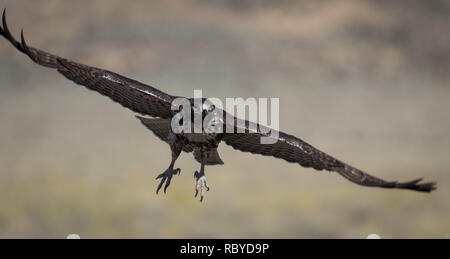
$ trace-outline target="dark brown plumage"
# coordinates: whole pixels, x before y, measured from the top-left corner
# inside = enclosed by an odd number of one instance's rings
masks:
[[[0,27],[0,34],[8,40],[21,52],[25,54],[39,65],[55,69],[69,80],[109,97],[114,101],[131,110],[140,114],[158,118],[148,118],[137,116],[139,120],[159,138],[170,145],[172,152],[172,161],[168,169],[156,178],[162,179],[158,187],[157,193],[165,182],[164,192],[170,184],[173,174],[180,174],[180,169],[174,169],[174,164],[181,151],[194,153],[194,157],[201,165],[200,172],[194,172],[197,179],[197,195],[200,190],[202,200],[205,189],[209,190],[204,173],[204,165],[212,165],[223,164],[223,163],[216,149],[222,140],[236,150],[280,158],[292,163],[297,163],[304,167],[311,167],[317,170],[334,171],[356,184],[374,187],[408,189],[424,192],[429,192],[435,189],[435,183],[419,183],[422,179],[406,182],[385,181],[363,172],[315,148],[297,137],[279,131],[279,140],[274,144],[260,144],[260,138],[267,135],[262,134],[258,127],[253,133],[248,120],[244,124],[244,133],[236,133],[239,126],[235,127],[235,133],[213,134],[200,133],[196,134],[176,134],[172,132],[170,125],[171,119],[176,113],[171,109],[172,101],[177,98],[150,86],[109,71],[81,64],[43,51],[27,45],[23,36],[23,30],[20,43],[11,34],[6,23],[6,16],[4,10],[2,19],[4,27]],[[226,128],[226,120],[224,116],[223,121]],[[194,105],[192,99],[190,99],[192,107]],[[238,119],[234,118],[236,124]],[[204,108],[200,108],[202,113]]]

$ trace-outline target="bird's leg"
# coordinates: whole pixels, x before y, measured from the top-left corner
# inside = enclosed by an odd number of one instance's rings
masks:
[[[177,143],[171,143],[170,146],[171,146],[172,154],[172,160],[167,170],[155,178],[157,179],[161,179],[161,180],[156,191],[156,195],[159,191],[164,183],[165,181],[164,192],[165,193],[171,182],[172,177],[177,174],[180,175],[181,169],[179,168],[174,169],[174,164],[182,150],[182,146]]]
[[[204,171],[205,164],[202,161],[200,172],[196,171],[194,175],[194,176],[196,179],[196,188],[195,197],[197,197],[200,191],[200,202],[202,202],[204,197],[205,192],[205,188],[208,191],[211,189],[207,183],[206,178]]]

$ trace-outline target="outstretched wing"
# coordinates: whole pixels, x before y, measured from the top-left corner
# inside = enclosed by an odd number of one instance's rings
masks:
[[[317,170],[324,170],[336,172],[347,179],[357,184],[361,185],[374,187],[393,188],[408,189],[425,192],[429,192],[435,189],[435,183],[418,183],[423,179],[419,179],[408,182],[404,182],[386,181],[370,175],[339,160],[319,150],[302,140],[294,136],[282,132],[278,132],[278,140],[273,144],[261,144],[261,137],[271,137],[267,134],[263,134],[258,125],[246,121],[240,125],[236,122],[240,121],[235,118],[234,127],[235,133],[225,133],[222,139],[227,144],[238,150],[254,154],[258,154],[280,158],[292,163],[297,163],[304,167],[311,167]],[[237,132],[246,132],[244,133],[236,133]]]
[[[110,71],[81,64],[40,50],[27,45],[24,39],[22,30],[21,39],[20,43],[13,37],[8,29],[6,21],[5,9],[2,17],[3,27],[0,26],[0,34],[7,39],[20,51],[25,54],[35,62],[40,65],[55,69],[60,73],[70,80],[109,97],[114,101],[131,110],[138,113],[155,117],[168,118],[172,116],[171,109],[171,103],[174,97],[150,86],[125,77]]]

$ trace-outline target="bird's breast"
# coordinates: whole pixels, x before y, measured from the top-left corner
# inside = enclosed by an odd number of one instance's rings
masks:
[[[215,141],[217,137],[217,135],[216,134],[198,133],[184,133],[184,138],[191,144],[207,144]]]

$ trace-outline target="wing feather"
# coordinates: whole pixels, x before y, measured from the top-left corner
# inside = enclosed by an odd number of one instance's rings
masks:
[[[27,45],[24,38],[22,30],[21,37],[21,42],[19,42],[13,37],[8,28],[6,21],[6,10],[4,10],[2,18],[3,27],[0,25],[0,34],[8,40],[21,52],[25,54],[36,63],[43,66],[55,69],[68,79],[78,84],[86,87],[110,98],[114,101],[131,110],[138,113],[155,117],[168,118],[172,117],[171,104],[174,97],[148,85],[139,82],[125,77],[110,71],[85,65],[63,58],[57,56]]]
[[[418,179],[408,182],[391,182],[372,176],[337,159],[323,152],[304,141],[294,136],[282,132],[278,132],[278,140],[273,144],[261,144],[261,137],[271,137],[267,134],[261,133],[260,128],[255,126],[249,127],[253,124],[246,121],[242,124],[244,128],[240,127],[242,133],[237,133],[239,126],[235,122],[235,133],[225,133],[222,139],[228,145],[232,146],[234,149],[246,152],[279,158],[292,163],[297,163],[304,167],[311,167],[317,170],[322,170],[333,171],[338,173],[345,178],[357,184],[365,186],[388,188],[410,189],[416,191],[429,192],[436,189],[435,183],[418,183],[423,179]]]

